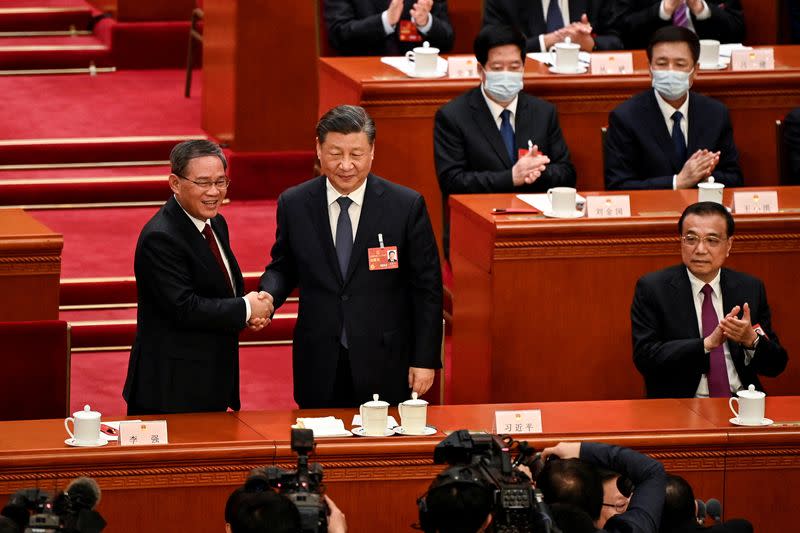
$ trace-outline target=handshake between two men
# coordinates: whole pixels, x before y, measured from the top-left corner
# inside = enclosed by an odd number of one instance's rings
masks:
[[[245,296],[250,306],[251,311],[247,326],[250,330],[257,331],[262,329],[271,322],[271,318],[274,312],[273,296],[263,290],[258,292],[252,291]]]

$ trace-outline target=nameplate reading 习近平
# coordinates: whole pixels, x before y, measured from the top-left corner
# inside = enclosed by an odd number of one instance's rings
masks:
[[[541,411],[537,409],[535,410],[509,411],[495,411],[495,431],[500,434],[515,434],[542,433]]]
[[[163,445],[168,443],[167,423],[166,420],[157,420],[153,421],[124,421],[120,422],[119,435],[119,441],[121,446]]]

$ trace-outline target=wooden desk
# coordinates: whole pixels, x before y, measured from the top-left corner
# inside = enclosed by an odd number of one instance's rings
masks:
[[[17,321],[54,320],[58,318],[59,293],[59,283],[63,237],[59,234],[52,231],[20,209],[0,209],[0,292],[2,299],[0,306],[0,321]]]
[[[62,420],[0,422],[0,501],[21,488],[37,486],[47,490],[63,489],[70,480],[82,474],[96,479],[104,492],[98,509],[109,522],[108,533],[177,531],[216,532],[222,529],[224,503],[234,487],[241,484],[251,468],[268,465],[294,469],[297,460],[289,447],[289,425],[298,416],[335,415],[349,424],[354,410],[330,410],[168,415],[170,446],[125,448],[112,444],[102,448],[79,449],[65,447]],[[541,408],[544,432],[526,439],[539,449],[562,440],[594,440],[630,446],[661,459],[668,471],[687,477],[699,499],[718,498],[723,502],[726,517],[745,516],[754,522],[759,533],[784,532],[794,524],[794,505],[788,500],[800,483],[800,462],[795,451],[800,444],[800,431],[797,427],[748,429],[729,425],[726,400],[654,400],[430,407],[429,423],[444,432],[463,428],[491,431],[495,409]],[[321,439],[311,460],[322,463],[327,491],[346,514],[350,531],[407,531],[417,517],[415,502],[443,466],[432,464],[433,447],[444,438],[443,433],[428,437],[357,438]],[[769,397],[766,414],[776,421],[797,419],[800,397]],[[768,500],[775,504],[758,506]]]
[[[433,118],[439,107],[478,84],[477,80],[438,79],[430,80],[411,79],[376,58],[321,58],[319,65],[319,97],[320,113],[336,105],[345,103],[363,105],[376,121],[377,143],[373,172],[418,190],[425,196],[437,236],[441,240],[442,204],[433,159]],[[700,71],[693,90],[721,100],[729,107],[746,185],[774,185],[779,183],[774,122],[800,103],[800,46],[777,46],[775,50],[776,70],[766,72]],[[644,51],[634,51],[635,74],[627,76],[561,76],[548,73],[546,65],[530,60],[526,62],[525,91],[550,101],[557,106],[562,129],[577,171],[579,190],[602,190],[604,186],[600,128],[607,125],[609,112],[631,96],[650,87],[650,80]]]
[[[461,403],[540,400],[551,401],[642,398],[644,393],[643,379],[632,363],[630,308],[636,281],[641,275],[681,262],[676,223],[685,206],[696,201],[697,190],[685,191],[632,191],[631,196],[632,219],[547,219],[542,215],[491,215],[491,208],[525,206],[513,195],[460,195],[451,197],[451,261],[453,269],[453,354],[450,369],[452,402]],[[737,215],[733,249],[726,265],[762,278],[768,290],[773,327],[790,354],[800,349],[800,331],[793,327],[797,269],[800,261],[800,187],[778,188],[782,213],[769,216]],[[779,379],[765,379],[764,386],[770,394],[800,394],[800,368],[791,364]],[[732,190],[726,190],[725,203],[731,203]]]

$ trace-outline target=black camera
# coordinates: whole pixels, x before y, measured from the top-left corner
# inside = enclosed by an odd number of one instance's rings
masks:
[[[327,522],[328,508],[324,498],[323,471],[321,466],[316,463],[309,464],[309,454],[315,447],[312,429],[291,429],[291,449],[298,454],[297,470],[286,470],[270,466],[253,470],[243,486],[247,492],[262,492],[268,490],[274,490],[288,498],[298,509],[301,520],[301,532],[306,533],[327,533]]]
[[[456,483],[467,483],[477,485],[491,492],[493,505],[491,529],[497,533],[560,533],[553,520],[540,492],[533,487],[529,476],[516,467],[521,464],[529,466],[535,475],[541,470],[542,462],[539,454],[525,442],[518,442],[511,438],[483,433],[471,433],[466,430],[459,430],[451,434],[436,446],[433,461],[437,464],[449,464],[449,468],[437,476],[428,492]],[[419,500],[420,527],[425,531],[435,531],[435,526],[430,523],[429,511],[424,497]],[[512,458],[512,453],[517,453],[516,459]]]
[[[46,533],[53,532],[76,533],[99,533],[106,527],[106,522],[94,509],[100,499],[100,489],[96,482],[89,478],[81,477],[70,483],[64,491],[60,492],[52,499],[48,493],[37,488],[21,490],[12,495],[1,514],[11,519],[23,528],[25,533]]]

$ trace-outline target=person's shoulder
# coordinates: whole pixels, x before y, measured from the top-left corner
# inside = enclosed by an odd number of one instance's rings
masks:
[[[717,114],[727,113],[728,108],[724,103],[712,97],[693,91],[690,94],[690,106],[698,106],[701,111]]]
[[[375,189],[378,194],[389,198],[394,202],[404,202],[412,203],[422,196],[418,191],[373,174],[368,175],[367,187]]]
[[[645,274],[639,278],[639,283],[648,286],[664,286],[670,283],[681,275],[686,275],[686,268],[683,264],[679,264]]]
[[[437,115],[445,115],[450,118],[463,116],[474,104],[477,101],[476,98],[482,98],[480,91],[480,87],[475,87],[457,96],[445,104],[438,110]]]
[[[655,103],[655,96],[652,91],[652,89],[649,89],[634,95],[617,105],[612,111],[612,115],[625,118],[632,118],[637,119],[641,117],[641,113],[643,109]]]
[[[532,95],[522,92],[519,95],[519,102],[529,106],[537,113],[555,113],[556,109],[555,105],[548,101]]]
[[[739,285],[755,286],[759,286],[763,285],[763,281],[759,278],[748,273],[728,268],[722,268],[722,283],[735,283]]]
[[[326,190],[325,189],[325,176],[323,175],[305,181],[301,183],[288,188],[279,195],[279,202],[289,202],[303,197],[308,194]]]

